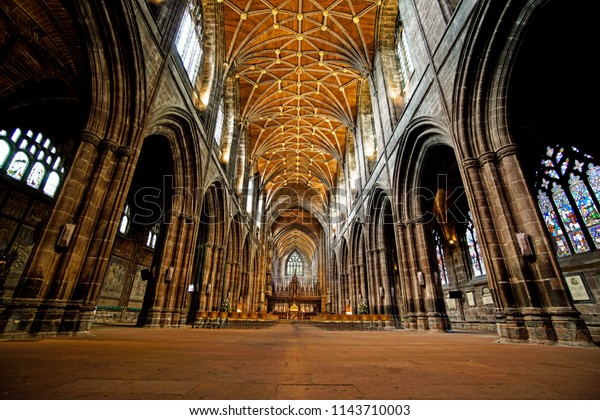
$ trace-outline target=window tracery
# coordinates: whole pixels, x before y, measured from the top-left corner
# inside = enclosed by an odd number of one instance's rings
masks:
[[[181,58],[189,78],[192,83],[196,81],[203,53],[203,30],[201,1],[197,0],[191,0],[184,12],[176,38],[175,43],[176,48]]]
[[[295,274],[298,276],[303,276],[303,262],[301,256],[295,249],[288,258],[286,268],[286,273],[289,277]]]
[[[548,146],[541,162],[541,167],[538,171],[535,185],[537,192],[538,205],[547,228],[556,245],[557,256],[562,257],[585,252],[600,248],[600,214],[598,210],[600,206],[600,171],[590,155],[584,153],[574,147],[565,147],[557,145],[553,147]]]
[[[119,227],[119,232],[124,235],[128,234],[130,225],[131,218],[131,214],[129,205],[126,205],[126,206],[123,213]]]
[[[414,71],[414,67],[409,45],[402,21],[399,17],[396,26],[395,40],[396,48],[396,52],[400,66],[400,72],[402,83],[402,90],[406,89],[411,76]]]
[[[0,130],[0,169],[8,176],[36,190],[40,190],[49,197],[54,197],[62,181],[65,171],[57,149],[51,140],[40,133],[36,134],[31,130],[23,131],[17,127],[10,136],[6,130]]]
[[[465,233],[465,237],[470,259],[472,269],[475,276],[481,276],[486,274],[485,267],[483,263],[483,258],[477,234],[473,222],[470,211],[467,214],[468,219]]]
[[[146,244],[146,246],[152,249],[155,249],[158,236],[158,235],[160,231],[160,223],[157,223],[149,230],[147,239]]]

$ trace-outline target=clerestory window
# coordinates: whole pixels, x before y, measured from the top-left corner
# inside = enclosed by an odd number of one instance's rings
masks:
[[[191,82],[194,84],[197,78],[203,53],[203,29],[201,0],[191,0],[188,4],[184,12],[175,41],[175,45]]]
[[[403,92],[407,87],[411,76],[414,71],[414,67],[410,50],[408,41],[402,21],[399,18],[396,25],[395,41],[396,51],[400,66],[400,73],[402,85]]]

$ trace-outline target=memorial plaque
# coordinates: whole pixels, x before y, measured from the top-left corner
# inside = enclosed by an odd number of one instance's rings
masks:
[[[466,295],[469,306],[474,307],[476,306],[474,294],[471,290],[471,292],[467,292]]]
[[[565,273],[565,280],[569,291],[572,297],[573,301],[581,303],[586,302],[592,303],[593,301],[589,292],[583,273]]]

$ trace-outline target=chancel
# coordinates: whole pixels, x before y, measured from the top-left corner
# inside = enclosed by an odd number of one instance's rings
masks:
[[[326,1],[150,0],[73,1],[5,0],[0,7],[0,312],[0,339],[89,335],[100,324],[111,323],[158,329],[191,327],[208,318],[228,319],[227,327],[283,322],[291,317],[316,327],[345,328],[343,323],[377,322],[378,329],[445,333],[457,330],[488,331],[504,342],[592,346],[600,337],[600,154],[587,95],[598,79],[588,60],[593,48],[574,49],[594,39],[591,5],[574,6],[567,1],[353,0]]]

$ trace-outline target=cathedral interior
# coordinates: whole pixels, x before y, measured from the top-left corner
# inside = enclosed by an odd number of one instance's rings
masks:
[[[0,12],[0,339],[88,335],[100,324],[126,324],[155,329],[197,327],[216,314],[233,324],[241,319],[277,323],[294,319],[327,329],[376,321],[383,329],[445,333],[456,329],[492,331],[500,341],[591,346],[600,339],[600,143],[593,138],[589,87],[596,84],[584,43],[594,38],[592,16],[564,0],[244,0],[4,0]]]

